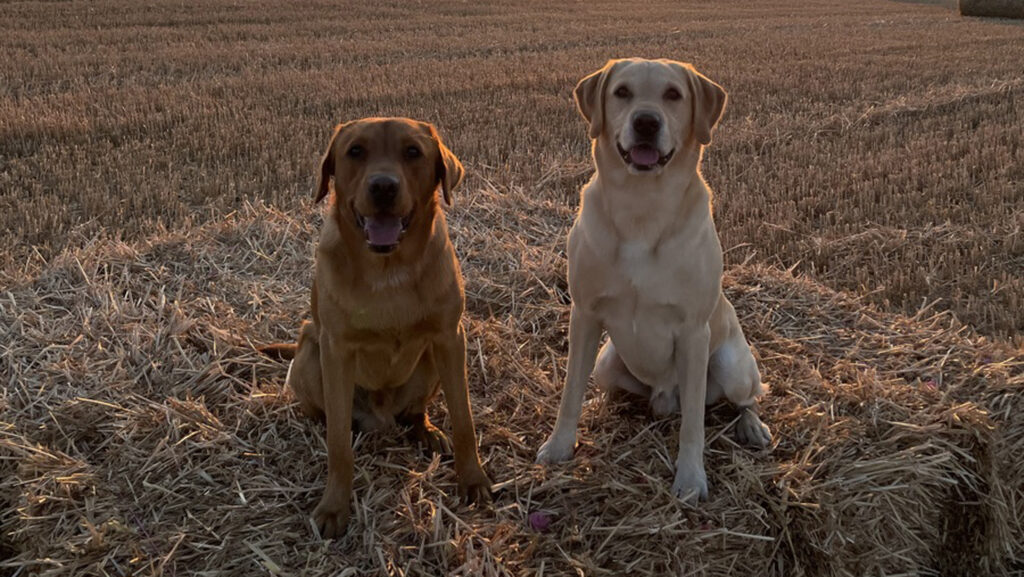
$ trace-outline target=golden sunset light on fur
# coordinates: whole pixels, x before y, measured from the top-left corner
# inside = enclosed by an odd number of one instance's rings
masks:
[[[1020,575],[1024,561],[1024,19],[1013,0],[786,0],[775,2],[409,2],[144,4],[102,1],[0,3],[0,517],[0,575],[699,576]]]

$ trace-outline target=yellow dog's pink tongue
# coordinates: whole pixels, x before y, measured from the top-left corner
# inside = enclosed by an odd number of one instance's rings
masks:
[[[380,246],[389,246],[397,244],[402,231],[402,226],[401,219],[396,216],[378,216],[374,217],[366,217],[365,222],[365,231],[370,244]]]
[[[659,152],[653,147],[645,145],[638,145],[631,148],[630,153],[630,159],[632,163],[641,166],[652,166],[658,163],[660,156]]]

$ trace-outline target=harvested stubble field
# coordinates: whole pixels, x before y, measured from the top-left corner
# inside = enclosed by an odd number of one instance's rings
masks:
[[[0,372],[0,573],[61,575],[236,574],[317,575],[974,575],[1019,573],[1024,562],[1024,404],[1019,332],[1024,326],[1024,129],[1024,26],[1006,21],[963,19],[947,7],[925,3],[784,1],[767,6],[736,3],[507,2],[495,5],[462,2],[301,4],[206,2],[200,7],[116,2],[0,4]],[[641,407],[594,394],[586,407],[576,460],[549,469],[531,465],[536,449],[552,426],[565,363],[567,313],[564,238],[589,168],[584,128],[570,101],[574,81],[612,56],[684,58],[727,87],[733,100],[704,162],[716,195],[716,217],[730,264],[726,284],[773,389],[763,404],[777,441],[769,451],[750,452],[731,441],[732,410],[716,407],[707,418],[711,501],[691,509],[669,496],[677,420],[650,423]],[[467,281],[471,389],[484,463],[501,488],[493,508],[468,509],[455,503],[453,469],[379,433],[357,439],[356,517],[345,540],[326,544],[315,538],[307,518],[322,488],[326,460],[322,427],[300,417],[282,386],[285,367],[254,354],[251,344],[291,338],[307,306],[312,248],[321,212],[308,206],[315,163],[335,121],[389,113],[435,121],[470,172],[449,217]],[[536,510],[551,515],[551,531],[537,534],[525,521]],[[447,428],[442,402],[433,415]]]

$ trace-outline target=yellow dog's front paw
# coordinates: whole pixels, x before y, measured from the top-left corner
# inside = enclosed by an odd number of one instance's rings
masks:
[[[677,466],[677,470],[674,482],[672,488],[672,492],[676,497],[688,502],[694,503],[708,498],[708,486],[707,477],[702,465],[696,466],[687,464]]]
[[[536,459],[536,464],[553,464],[568,461],[572,459],[575,448],[575,438],[562,437],[557,434],[552,434],[552,436],[542,445],[538,451]]]

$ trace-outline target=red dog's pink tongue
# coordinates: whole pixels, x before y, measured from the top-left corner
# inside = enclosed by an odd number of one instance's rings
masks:
[[[633,163],[639,166],[653,166],[659,161],[660,155],[658,151],[652,147],[644,145],[639,145],[631,148],[630,153],[630,158]]]
[[[396,216],[379,216],[375,217],[366,217],[365,222],[365,230],[370,244],[380,246],[389,246],[397,244],[402,230],[402,226],[401,219]]]

